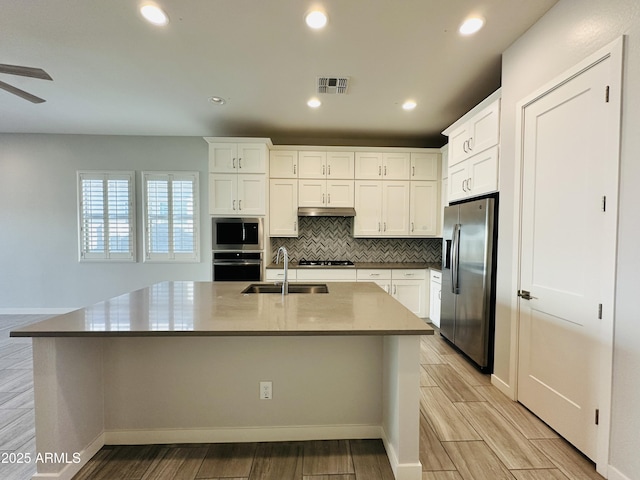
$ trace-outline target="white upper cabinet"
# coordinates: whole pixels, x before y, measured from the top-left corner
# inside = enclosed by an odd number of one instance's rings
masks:
[[[269,139],[254,139],[236,142],[225,139],[208,137],[206,139],[209,144],[209,215],[266,215],[266,170]]]
[[[310,178],[314,179],[326,177],[326,152],[322,151],[300,151],[298,154],[298,163],[299,169],[298,178],[302,179],[305,178]]]
[[[298,178],[298,151],[282,150],[281,151],[275,150],[270,151],[270,162],[269,169],[271,178]]]
[[[457,122],[442,133],[449,136],[448,149],[448,202],[475,197],[497,191],[498,185],[500,114],[500,91],[497,91]]]
[[[355,181],[355,206],[356,214],[353,225],[353,237],[407,237],[409,232],[410,181]]]
[[[410,223],[409,236],[436,236],[438,233],[440,205],[439,198],[438,181],[412,181],[410,188]]]
[[[410,154],[405,152],[400,153],[383,153],[382,170],[382,180],[410,180],[410,169],[411,165]]]
[[[298,181],[294,179],[270,179],[269,235],[273,237],[298,237],[298,219],[297,215],[298,205]]]
[[[209,173],[266,173],[266,167],[267,145],[258,143],[210,143],[209,148]]]
[[[411,158],[409,152],[356,152],[355,161],[355,178],[365,180],[369,179],[376,180],[410,180]]]
[[[298,158],[299,171],[298,178],[304,178],[321,179],[325,178],[344,179],[354,179],[354,152],[299,151]]]
[[[500,99],[497,99],[480,111],[476,113],[468,120],[458,127],[451,131],[449,138],[449,165],[453,165],[487,149],[499,143],[499,131]]]
[[[355,156],[354,152],[327,152],[327,156],[326,160],[327,166],[327,170],[326,175],[328,179],[332,178],[337,179],[354,179],[354,162]]]
[[[441,155],[437,153],[412,152],[410,155],[411,165],[411,173],[410,180],[432,180],[436,181],[440,180],[440,161]]]

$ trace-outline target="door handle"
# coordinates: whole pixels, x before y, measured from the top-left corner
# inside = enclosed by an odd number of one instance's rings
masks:
[[[239,169],[243,168],[241,166],[241,158],[238,158],[238,167]]]
[[[467,179],[466,179],[462,181],[462,188],[464,192],[467,192],[466,183],[467,185]]]
[[[452,293],[457,294],[459,293],[458,282],[459,243],[460,231],[460,224],[456,224],[454,227],[453,236],[453,244],[451,252],[451,289]]]
[[[531,296],[531,294],[529,291],[523,290],[518,290],[518,297],[520,297],[525,300],[539,299],[538,298],[538,297]]]

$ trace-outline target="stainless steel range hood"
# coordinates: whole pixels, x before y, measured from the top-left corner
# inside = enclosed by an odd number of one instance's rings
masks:
[[[307,217],[311,216],[334,217],[354,217],[356,213],[354,208],[343,207],[341,208],[317,207],[298,207],[298,216],[302,216]]]

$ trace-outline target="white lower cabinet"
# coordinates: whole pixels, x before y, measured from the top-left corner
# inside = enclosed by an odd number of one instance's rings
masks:
[[[430,312],[429,317],[433,325],[439,328],[440,324],[441,298],[441,272],[433,270],[431,270],[430,275]]]
[[[429,306],[427,271],[423,269],[358,269],[357,277],[359,281],[369,281],[377,284],[395,298],[407,308],[421,318],[427,318]]]

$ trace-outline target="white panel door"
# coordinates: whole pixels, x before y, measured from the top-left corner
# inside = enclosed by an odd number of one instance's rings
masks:
[[[314,151],[299,151],[298,156],[298,165],[299,169],[298,178],[310,178],[317,179],[326,177],[326,152]]]
[[[602,339],[598,305],[606,299],[606,269],[601,258],[613,259],[616,235],[607,230],[616,227],[601,208],[602,196],[612,188],[609,171],[617,171],[617,161],[606,148],[610,105],[604,99],[611,59],[607,59],[563,83],[523,108],[521,246],[520,288],[530,293],[531,299],[520,299],[518,399],[591,459],[596,455],[597,428],[595,418],[601,384],[600,369]]]
[[[416,315],[422,318],[426,317],[426,297],[425,280],[392,280],[392,296],[396,299]]]
[[[237,171],[237,145],[230,143],[213,143],[209,145],[209,173],[229,173]]]
[[[212,215],[222,215],[237,214],[237,174],[213,174],[209,173],[209,213]]]
[[[409,234],[413,236],[435,236],[438,230],[440,205],[438,187],[438,181],[412,181],[410,187],[410,230]]]
[[[381,223],[382,213],[382,181],[355,181],[355,205],[356,215],[353,220],[354,236],[369,237],[379,237],[382,233]]]
[[[410,178],[411,162],[409,153],[401,152],[397,153],[383,153],[383,179],[388,180],[409,180]]]
[[[411,162],[411,180],[440,180],[440,164],[440,154],[436,153],[417,152],[413,152],[410,154]]]
[[[260,174],[250,175],[241,174],[237,176],[238,190],[238,213],[242,215],[265,215],[266,211],[266,182],[265,175]]]
[[[297,178],[298,176],[297,172],[298,162],[298,151],[281,151],[275,150],[270,152],[270,162],[269,169],[271,178]]]
[[[269,209],[269,234],[273,237],[298,237],[298,232],[297,225],[298,219],[297,215],[298,205],[298,181],[294,179],[271,179],[269,194],[270,198]]]
[[[409,230],[409,215],[410,185],[410,181],[383,181],[383,190],[382,215],[383,227],[382,231],[385,236],[395,236],[399,237],[408,236]]]
[[[326,185],[327,201],[326,206],[331,207],[354,207],[354,180],[327,180]]]
[[[326,181],[318,179],[306,179],[304,180],[299,180],[298,189],[298,207],[322,207],[326,206]]]
[[[344,179],[354,179],[355,157],[354,152],[327,152],[326,157],[327,169],[326,173],[327,178]]]
[[[369,179],[375,180],[378,179],[382,179],[382,153],[378,152],[356,152],[355,157],[355,179],[360,179],[364,180]]]
[[[266,173],[266,162],[267,148],[265,144],[253,143],[241,144],[243,143],[237,145],[237,168],[238,173]]]

